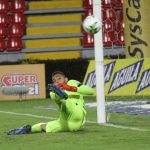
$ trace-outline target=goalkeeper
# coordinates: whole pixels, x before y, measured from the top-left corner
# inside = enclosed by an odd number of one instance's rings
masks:
[[[55,132],[72,131],[76,131],[78,130],[84,125],[85,121],[86,111],[84,107],[84,102],[83,95],[92,95],[94,90],[90,87],[86,85],[82,85],[79,81],[73,80],[69,80],[68,82],[68,79],[63,72],[59,71],[57,71],[52,74],[52,78],[53,84],[49,84],[50,94],[51,99],[55,101],[59,108],[59,110],[60,114],[58,119],[50,122],[43,123],[39,123],[32,126],[28,125],[25,126],[17,129],[10,130],[8,133],[9,135],[14,134],[36,133],[43,132],[49,133],[50,132]]]

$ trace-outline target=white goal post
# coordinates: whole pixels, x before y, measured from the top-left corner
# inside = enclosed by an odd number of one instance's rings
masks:
[[[106,123],[106,119],[105,104],[105,97],[104,80],[104,64],[103,51],[103,47],[102,32],[102,28],[98,33],[94,34],[94,41],[95,57],[95,64],[96,80],[96,92],[97,108],[97,123]],[[93,15],[99,18],[102,23],[101,8],[101,0],[93,0]]]

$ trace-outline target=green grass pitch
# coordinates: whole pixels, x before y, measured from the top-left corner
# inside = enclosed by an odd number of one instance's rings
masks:
[[[28,100],[20,102],[18,101],[1,101],[0,104],[0,150],[150,150],[150,116],[131,115],[118,113],[112,113],[109,122],[111,124],[117,125],[118,128],[114,127],[107,126],[101,125],[96,123],[96,108],[87,108],[87,121],[80,131],[74,132],[50,133],[44,134],[46,133],[40,133],[24,135],[14,135],[8,136],[6,133],[8,130],[22,126],[26,124],[30,124],[32,125],[41,122],[45,122],[50,121],[58,117],[58,113],[56,110],[48,109],[44,109],[34,108],[37,106],[45,106],[52,105],[57,106],[50,100],[47,99],[43,100]],[[92,102],[95,100],[86,98],[86,102]],[[144,129],[142,130],[133,130],[135,129]],[[122,127],[130,127],[128,128],[120,128]]]

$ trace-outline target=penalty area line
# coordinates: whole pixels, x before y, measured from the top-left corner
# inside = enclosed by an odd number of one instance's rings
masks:
[[[52,120],[57,118],[44,116],[38,115],[29,114],[23,113],[12,112],[6,111],[0,111],[0,113],[12,115],[23,116],[25,116],[37,118],[49,119]],[[149,130],[139,128],[131,127],[124,126],[120,125],[117,125],[107,123],[101,124],[99,124],[107,127],[111,127],[121,129],[125,129],[139,131],[147,131]],[[97,122],[86,120],[87,123],[93,124],[97,124]]]
[[[48,119],[53,120],[51,119],[56,119],[56,118],[44,116],[38,115],[29,114],[23,113],[12,112],[4,111],[0,111],[0,113],[13,115],[24,116],[32,117],[37,118],[41,118]]]

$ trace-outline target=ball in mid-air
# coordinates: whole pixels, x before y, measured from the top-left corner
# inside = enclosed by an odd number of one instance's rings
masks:
[[[83,25],[82,23],[84,31],[90,34],[94,34],[98,32],[99,32],[99,31],[101,28],[101,23],[99,19],[97,17],[93,16],[87,16],[83,21]]]

